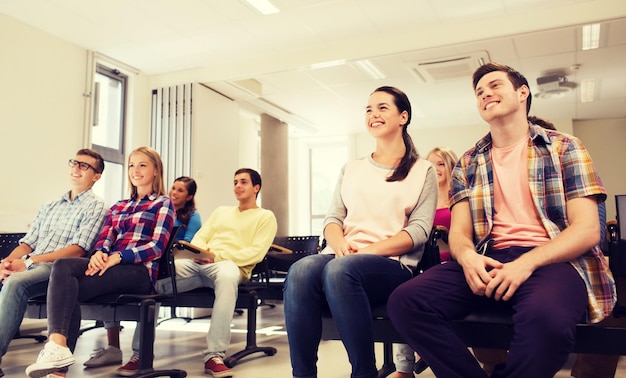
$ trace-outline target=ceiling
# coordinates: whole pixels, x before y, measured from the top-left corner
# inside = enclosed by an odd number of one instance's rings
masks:
[[[106,1],[62,0],[0,0],[0,12],[70,42],[119,61],[150,77],[153,87],[189,82],[200,82],[239,102],[247,109],[267,112],[293,125],[293,135],[313,136],[342,135],[363,131],[363,114],[368,95],[379,85],[394,85],[405,91],[413,102],[413,128],[432,128],[482,123],[474,106],[471,73],[480,58],[512,65],[526,75],[535,94],[539,91],[536,79],[555,72],[578,84],[574,90],[557,98],[534,98],[531,113],[552,120],[612,118],[626,118],[626,0],[271,0],[282,12],[264,17],[240,0],[110,0]],[[593,22],[601,23],[600,49],[581,51],[581,25]],[[385,79],[371,79],[355,62],[366,58],[385,74]],[[594,102],[580,102],[580,84],[584,80],[595,80]],[[451,77],[433,79],[430,74],[454,71]],[[315,68],[311,65],[331,62],[325,68]]]

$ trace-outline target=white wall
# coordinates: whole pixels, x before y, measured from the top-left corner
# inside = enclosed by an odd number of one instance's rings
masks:
[[[259,158],[260,154],[259,137],[259,123],[260,125],[259,115],[241,109],[239,116],[239,124],[238,128],[239,132],[239,146],[238,151],[239,155],[238,159],[239,163],[239,168],[244,167],[255,169],[260,172]],[[261,197],[263,192],[261,191]]]
[[[26,232],[38,210],[45,202],[58,199],[69,187],[67,160],[75,156],[76,151],[85,147],[84,142],[88,129],[84,126],[90,98],[83,95],[90,92],[86,73],[91,69],[88,50],[58,39],[46,33],[0,14],[0,44],[2,51],[0,62],[0,81],[3,89],[0,93],[0,137],[3,142],[0,151],[0,160],[2,164],[2,184],[0,188],[0,232]],[[149,143],[149,91],[145,76],[132,74],[129,103],[129,127],[131,132],[126,144],[130,149]]]
[[[73,157],[76,151],[82,147],[83,135],[84,80],[86,69],[86,50],[62,41],[0,14],[0,44],[2,51],[0,62],[0,81],[3,89],[0,93],[0,123],[2,146],[0,150],[3,183],[0,187],[0,231],[24,231],[43,203],[60,197],[69,187],[67,160]]]
[[[574,135],[580,138],[589,152],[593,160],[594,164],[600,175],[607,192],[607,198],[606,202],[607,210],[607,220],[616,219],[616,212],[615,195],[620,194],[626,194],[626,150],[625,146],[626,142],[626,119],[613,119],[609,120],[596,120],[574,121]]]
[[[201,85],[194,85],[193,96],[193,112],[192,125],[194,137],[192,143],[192,171],[191,176],[197,181],[198,189],[196,196],[197,208],[204,222],[217,206],[235,204],[236,200],[233,193],[233,174],[239,167],[239,129],[239,108],[236,103]]]

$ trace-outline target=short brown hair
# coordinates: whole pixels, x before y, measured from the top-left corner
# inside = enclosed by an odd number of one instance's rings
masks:
[[[95,171],[100,174],[103,173],[105,166],[103,158],[99,153],[92,149],[84,148],[86,149],[81,149],[75,154],[78,155],[82,155],[89,156],[95,159],[96,161]]]

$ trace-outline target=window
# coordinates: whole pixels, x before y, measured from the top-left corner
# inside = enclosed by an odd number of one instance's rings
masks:
[[[310,182],[311,188],[310,192],[311,200],[311,235],[322,235],[322,228],[325,216],[329,208],[330,204],[341,169],[345,163],[348,155],[348,148],[346,143],[332,144],[313,146],[309,149],[310,166]]]
[[[127,85],[128,77],[117,70],[97,64],[94,79],[94,109],[91,135],[93,149],[99,152],[105,160],[105,171],[101,179],[94,187],[94,191],[105,200],[105,202],[111,204],[124,197],[123,189],[125,180],[125,170],[124,139],[126,112]]]

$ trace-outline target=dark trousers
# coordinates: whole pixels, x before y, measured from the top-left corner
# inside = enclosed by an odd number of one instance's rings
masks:
[[[582,378],[613,378],[615,375],[620,356],[616,355],[577,354],[571,373],[571,377]],[[620,276],[615,276],[618,301],[617,306],[623,309],[626,308],[626,277]],[[596,325],[608,327],[626,327],[626,316],[617,317],[611,316],[606,318]]]
[[[473,294],[466,282],[462,267],[453,261],[435,267],[399,286],[391,295],[388,302],[388,313],[395,327],[405,340],[429,365],[436,376],[449,378],[456,377],[470,378],[487,376],[467,347],[451,329],[449,321],[463,318],[474,309],[483,306],[493,306],[497,301]],[[510,349],[508,362],[504,370],[494,373],[493,377],[552,377],[564,364],[575,343],[575,325],[583,319],[587,305],[587,291],[584,283],[574,268],[568,263],[558,263],[539,268],[518,289],[509,302],[497,302],[498,306],[512,306],[515,332]],[[512,248],[491,252],[490,256],[504,263],[514,260],[530,248]]]
[[[73,352],[79,333],[81,317],[80,303],[108,293],[149,294],[153,288],[147,269],[143,264],[131,264],[117,265],[106,271],[103,275],[85,276],[89,258],[63,258],[55,261],[51,272],[47,295],[47,305],[48,327],[49,333],[58,333],[67,337],[67,345]]]

